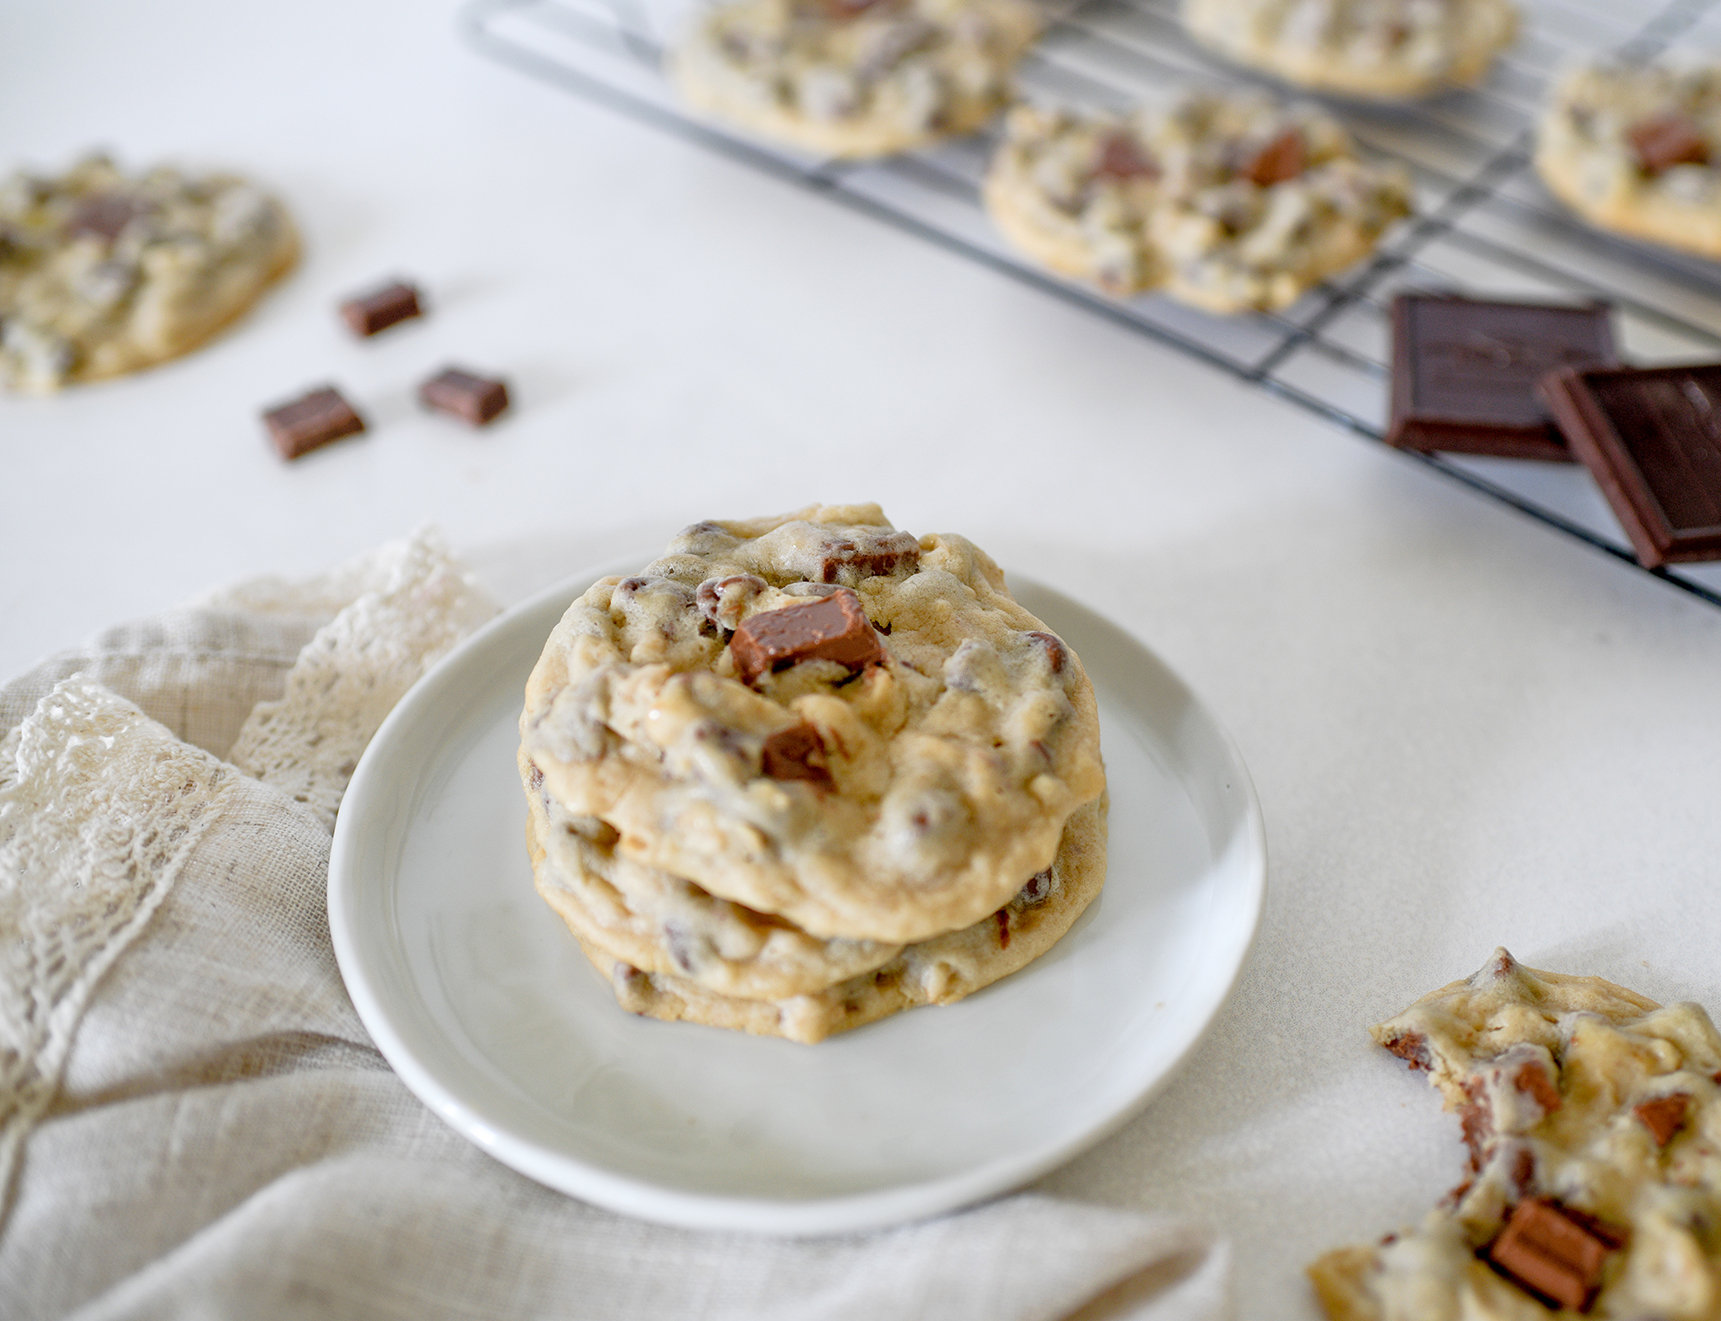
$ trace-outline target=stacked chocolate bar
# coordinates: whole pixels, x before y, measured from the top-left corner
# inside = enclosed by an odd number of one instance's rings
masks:
[[[1653,567],[1670,562],[1721,559],[1721,363],[1634,369],[1617,363],[1605,304],[1576,307],[1490,301],[1426,294],[1402,294],[1395,300],[1390,443],[1405,448],[1584,463],[1592,472],[1643,564]]]
[[[1094,693],[1075,653],[1011,598],[996,564],[960,536],[898,533],[874,505],[809,508],[784,517],[693,525],[638,576],[602,579],[573,604],[549,639],[527,687],[519,755],[536,886],[630,1011],[812,1042],[916,1005],[950,1003],[1026,965],[1059,939],[1098,892],[1105,875],[1104,779]]]

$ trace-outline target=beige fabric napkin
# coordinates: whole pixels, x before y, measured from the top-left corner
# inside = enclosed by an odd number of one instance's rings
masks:
[[[0,689],[0,1182],[0,1317],[254,1317],[911,1318],[1215,1318],[1228,1314],[1228,1249],[1211,1235],[1168,1221],[1027,1194],[885,1233],[800,1240],[676,1231],[610,1214],[543,1188],[497,1164],[448,1128],[405,1089],[372,1045],[343,990],[325,922],[326,866],[334,813],[363,746],[408,685],[495,609],[433,536],[418,536],[309,583],[253,582],[143,623],[117,628]]]

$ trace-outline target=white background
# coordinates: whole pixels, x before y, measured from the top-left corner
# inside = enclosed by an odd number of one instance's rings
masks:
[[[1179,1078],[1124,1132],[1044,1183],[1063,1195],[1174,1212],[1220,1226],[1236,1239],[1243,1316],[1313,1316],[1301,1266],[1329,1246],[1372,1239],[1417,1217],[1461,1175],[1458,1128],[1425,1085],[1369,1042],[1366,1026],[1507,947],[1532,966],[1603,974],[1656,997],[1721,1002],[1721,613],[1154,344],[845,211],[482,60],[459,44],[446,2],[301,0],[293,4],[11,2],[0,8],[0,163],[56,168],[98,143],[134,168],[163,159],[244,169],[285,196],[305,231],[304,263],[235,330],[184,362],[50,399],[0,398],[0,672],[9,674],[99,628],[251,573],[305,574],[432,521],[506,599],[622,551],[658,546],[687,521],[875,498],[902,528],[956,531],[1123,622],[1184,673],[1238,738],[1268,819],[1271,872],[1265,927],[1239,990]],[[284,465],[262,439],[258,410],[333,380],[372,421],[370,434]],[[415,409],[413,386],[450,361],[508,376],[517,402],[507,420],[480,434]],[[333,311],[338,299],[399,272],[423,282],[432,316],[367,343],[350,339]]]

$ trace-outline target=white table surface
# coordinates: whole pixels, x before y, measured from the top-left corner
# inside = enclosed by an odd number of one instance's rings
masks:
[[[1721,1004],[1721,612],[1467,494],[1409,463],[1111,325],[877,224],[480,59],[459,43],[447,2],[302,0],[290,6],[65,0],[0,7],[0,163],[55,167],[99,143],[133,166],[163,158],[244,168],[289,198],[307,239],[303,265],[240,326],[197,355],[137,377],[42,399],[0,398],[0,672],[8,675],[102,627],[251,573],[307,574],[426,522],[436,523],[505,600],[629,548],[652,548],[693,519],[770,512],[817,500],[879,500],[900,527],[964,532],[1012,564],[1100,608],[1150,643],[1204,694],[1251,764],[1269,825],[1271,889],[1258,946],[1217,1026],[1167,1090],[1126,1130],[1042,1184],[1058,1194],[1182,1214],[1223,1228],[1239,1247],[1238,1310],[1247,1317],[1315,1315],[1300,1268],[1326,1247],[1373,1238],[1418,1216],[1461,1176],[1457,1123],[1364,1030],[1424,991],[1475,969],[1501,942],[1531,965],[1606,975],[1655,997]],[[258,409],[332,379],[371,417],[372,433],[287,465],[262,440]],[[477,435],[415,409],[414,384],[450,360],[506,374],[517,401],[507,420]],[[336,323],[336,300],[399,271],[423,282],[433,315],[361,344]]]

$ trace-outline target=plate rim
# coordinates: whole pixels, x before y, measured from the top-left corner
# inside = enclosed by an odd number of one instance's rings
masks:
[[[329,861],[326,909],[337,965],[356,1012],[381,1054],[413,1095],[468,1140],[511,1169],[543,1185],[613,1211],[684,1229],[744,1231],[789,1236],[873,1230],[941,1214],[1021,1187],[1108,1138],[1136,1116],[1180,1072],[1231,996],[1259,936],[1265,908],[1268,862],[1264,817],[1252,777],[1235,741],[1194,688],[1133,631],[1068,594],[1030,575],[1007,571],[1006,581],[1054,596],[1060,605],[1129,640],[1196,711],[1235,775],[1240,807],[1239,831],[1249,850],[1249,882],[1241,897],[1249,910],[1221,951],[1231,964],[1222,984],[1168,1042],[1169,1063],[1104,1118],[1024,1153],[1010,1153],[955,1173],[863,1192],[805,1197],[758,1197],[664,1187],[643,1176],[621,1173],[498,1125],[460,1097],[397,1028],[364,953],[356,916],[362,897],[356,859],[362,812],[338,812]],[[611,560],[552,583],[508,608],[457,644],[412,685],[374,733],[348,784],[342,805],[378,794],[386,752],[402,728],[414,724],[466,657],[558,600],[569,604],[604,575],[623,574],[650,560],[650,554]]]

